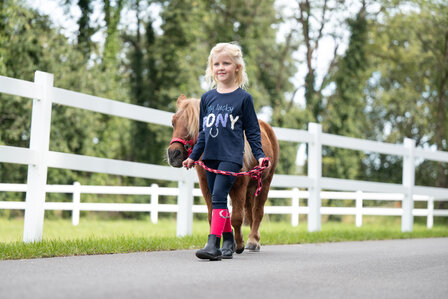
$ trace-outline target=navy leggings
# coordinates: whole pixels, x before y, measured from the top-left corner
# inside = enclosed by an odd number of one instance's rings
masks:
[[[227,197],[230,190],[233,184],[237,177],[232,176],[217,174],[207,171],[206,172],[207,181],[210,192],[212,196],[212,209],[227,209]],[[204,163],[207,167],[224,171],[239,172],[242,166],[233,162],[222,161],[216,160],[205,160]]]

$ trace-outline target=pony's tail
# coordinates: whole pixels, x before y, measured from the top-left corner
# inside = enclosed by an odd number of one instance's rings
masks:
[[[253,156],[251,148],[249,142],[248,143],[245,133],[244,135],[245,145],[244,149],[243,162],[243,167],[241,171],[248,171],[252,168],[251,165],[255,163],[255,157]]]

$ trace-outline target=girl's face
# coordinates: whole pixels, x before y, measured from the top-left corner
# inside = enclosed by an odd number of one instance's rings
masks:
[[[223,53],[218,53],[213,56],[212,61],[213,63],[212,68],[214,77],[217,82],[217,84],[230,85],[234,84],[236,81],[236,73],[239,69],[239,65],[235,64],[231,58],[227,54]]]

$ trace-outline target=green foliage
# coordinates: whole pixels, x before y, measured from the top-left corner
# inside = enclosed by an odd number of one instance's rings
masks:
[[[103,0],[104,8],[104,20],[106,24],[106,35],[104,47],[103,58],[103,66],[104,70],[111,71],[115,70],[116,66],[118,65],[117,61],[118,57],[121,47],[121,41],[119,35],[118,25],[120,21],[122,11],[124,2],[123,0],[109,1],[111,0]],[[115,5],[111,2],[116,2]]]
[[[93,6],[91,0],[79,0],[78,3],[81,12],[81,16],[77,23],[79,27],[79,33],[77,37],[77,41],[78,47],[84,58],[87,60],[90,55],[92,49],[92,45],[91,38],[94,33],[94,28],[91,27],[90,22],[90,18],[93,12]]]
[[[372,128],[374,133],[373,138],[393,143],[401,143],[404,137],[415,139],[417,146],[427,148],[433,146],[442,151],[448,151],[448,102],[447,98],[448,84],[448,5],[439,1],[401,1],[401,5],[406,5],[408,9],[402,12],[393,7],[385,11],[383,20],[372,25],[370,37],[369,55],[372,59],[372,65],[373,75],[368,86],[368,95],[371,106],[368,116],[371,122],[375,124]],[[436,163],[435,168],[438,174],[434,177],[437,186],[447,187],[446,173],[448,168],[442,163]],[[417,167],[416,183],[428,184],[425,167]],[[395,158],[390,168],[397,168],[401,162]],[[384,178],[388,176],[387,170],[383,172]],[[377,162],[373,159],[368,167]],[[423,165],[432,164],[426,161]],[[380,166],[379,173],[384,171]]]
[[[99,65],[87,66],[81,52],[68,41],[58,30],[51,27],[47,16],[42,16],[35,11],[27,8],[19,1],[6,1],[1,8],[1,14],[9,17],[2,18],[2,29],[0,33],[0,38],[8,41],[8,47],[1,47],[1,75],[32,81],[34,70],[40,70],[55,74],[55,86],[114,99],[127,101],[127,93],[114,78],[103,72]],[[129,127],[129,121],[120,120],[95,113],[55,105],[53,108],[50,150],[102,157],[124,159],[126,152],[123,148],[123,144],[128,144],[128,137],[126,133]],[[0,98],[0,144],[13,146],[28,147],[29,143],[29,131],[32,101],[28,99],[13,97],[2,94]],[[48,184],[70,184],[77,180],[86,179],[88,183],[97,180],[92,178],[105,176],[100,174],[86,174],[80,177],[72,171],[55,169],[49,169]],[[26,170],[21,166],[10,164],[0,164],[0,182],[21,183],[26,182]],[[0,195],[0,200],[23,200],[22,194],[2,193]]]
[[[333,134],[351,137],[360,138],[364,137],[368,128],[365,116],[366,103],[364,89],[369,75],[367,72],[369,62],[366,56],[368,26],[366,16],[365,6],[363,6],[354,19],[349,19],[348,22],[351,35],[348,48],[344,56],[337,65],[334,81],[336,85],[336,91],[328,100],[327,108],[323,117],[323,131]],[[348,179],[354,179],[358,178],[360,174],[361,158],[361,153],[338,148],[324,148],[322,153],[326,156],[323,160],[323,175],[329,177],[334,177]]]

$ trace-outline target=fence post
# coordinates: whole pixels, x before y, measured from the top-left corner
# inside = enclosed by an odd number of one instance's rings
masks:
[[[402,232],[411,232],[413,229],[413,210],[414,206],[413,195],[413,191],[415,180],[415,161],[414,157],[415,147],[415,142],[413,139],[405,138],[404,141],[404,146],[407,151],[403,158],[403,170],[402,177],[403,185],[406,189],[403,200],[402,205],[402,212],[403,210],[401,228]]]
[[[293,227],[297,227],[299,223],[299,189],[295,187],[295,188],[292,189],[292,209],[291,220],[291,224]]]
[[[312,136],[312,141],[308,145],[308,176],[312,181],[309,191],[308,205],[309,209],[308,220],[308,231],[312,232],[321,230],[321,216],[320,212],[321,202],[320,194],[321,190],[320,185],[320,181],[322,173],[322,146],[321,142],[322,126],[316,123],[309,123],[308,131]]]
[[[35,81],[37,97],[33,100],[30,136],[30,150],[35,151],[38,157],[36,165],[28,165],[26,203],[24,222],[23,242],[27,243],[32,242],[37,242],[42,240],[46,193],[45,189],[47,178],[47,169],[48,169],[46,157],[49,147],[52,101],[53,74],[37,71],[35,74]]]
[[[193,174],[186,172],[189,170],[182,168],[182,179],[179,183],[178,211],[177,214],[177,224],[176,235],[179,237],[193,234],[192,233],[192,229],[193,215],[192,209],[193,203],[193,191],[194,185]]]
[[[428,229],[432,229],[433,227],[434,209],[434,197],[428,197],[427,206],[427,227]]]
[[[73,202],[72,217],[72,225],[76,226],[79,225],[80,213],[80,196],[81,198],[80,183],[78,182],[74,182]]]
[[[152,184],[151,187],[151,221],[153,224],[157,224],[158,222],[158,208],[159,194],[158,185],[156,184]]]
[[[356,194],[356,220],[355,220],[357,228],[362,226],[363,213],[362,215],[363,203],[363,192],[361,191],[357,191]]]

